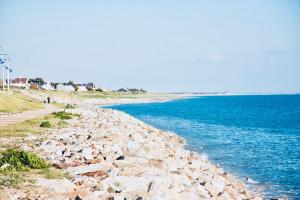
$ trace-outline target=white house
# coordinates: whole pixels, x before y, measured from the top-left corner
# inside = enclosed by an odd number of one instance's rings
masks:
[[[51,84],[51,82],[48,82],[48,81],[44,83],[41,87],[41,89],[46,90],[54,90],[54,89]]]
[[[87,91],[87,88],[85,86],[79,85],[78,87],[78,91]]]
[[[68,85],[58,84],[56,88],[58,91],[65,91],[70,92],[75,91],[75,89],[72,85]]]

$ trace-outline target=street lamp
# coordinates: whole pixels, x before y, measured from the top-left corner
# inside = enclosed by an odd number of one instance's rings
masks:
[[[10,74],[13,70],[7,67],[5,68],[7,71],[7,81],[8,79],[7,86],[7,90],[9,93],[10,87]]]

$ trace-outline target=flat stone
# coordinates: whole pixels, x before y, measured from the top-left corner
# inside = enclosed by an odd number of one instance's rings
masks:
[[[105,169],[101,163],[96,163],[98,164],[94,164],[86,165],[82,166],[70,167],[66,169],[67,172],[74,176],[79,174],[83,174],[84,173],[97,171],[101,170],[105,171]]]

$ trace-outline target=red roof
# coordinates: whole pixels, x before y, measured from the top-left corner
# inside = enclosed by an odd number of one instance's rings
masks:
[[[16,78],[12,80],[11,83],[14,84],[27,84],[27,78]]]

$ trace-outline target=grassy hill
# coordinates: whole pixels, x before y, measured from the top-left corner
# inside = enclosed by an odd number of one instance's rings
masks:
[[[2,112],[6,113],[11,112],[13,113],[26,111],[30,110],[34,110],[43,108],[43,106],[42,102],[40,102],[25,95],[17,91],[14,91],[13,94],[9,95],[8,94],[0,93],[0,112]]]

